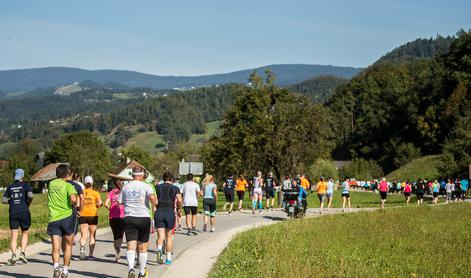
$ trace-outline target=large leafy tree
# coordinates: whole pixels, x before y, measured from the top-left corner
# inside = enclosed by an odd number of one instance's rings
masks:
[[[329,127],[331,118],[328,110],[320,106],[312,104],[307,98],[291,94],[285,89],[278,87],[274,84],[274,76],[268,71],[266,81],[254,73],[250,78],[251,85],[243,88],[236,95],[235,104],[226,116],[220,135],[211,139],[204,147],[202,151],[206,167],[219,176],[226,175],[230,173],[243,173],[250,174],[258,170],[266,172],[272,169],[278,177],[288,173],[292,174],[303,170],[318,158],[323,157],[328,157],[333,147],[332,131]]]
[[[81,175],[92,175],[98,179],[104,179],[111,166],[111,154],[109,150],[96,134],[89,132],[77,132],[67,134],[54,141],[50,150],[46,154],[46,160],[48,163],[59,162],[70,163],[71,167]]]

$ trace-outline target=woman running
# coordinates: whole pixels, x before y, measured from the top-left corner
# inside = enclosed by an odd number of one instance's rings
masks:
[[[333,199],[334,191],[334,183],[332,178],[328,178],[326,193],[327,199],[327,209],[328,211],[331,207]]]
[[[421,205],[423,202],[424,193],[425,187],[424,183],[420,177],[417,183],[416,189],[417,203],[419,205]]]
[[[126,180],[132,180],[125,177],[121,177],[113,174],[109,174],[110,178],[111,177],[115,187],[108,194],[104,205],[109,211],[109,220],[110,226],[112,230],[114,242],[115,256],[115,263],[119,262],[120,258],[120,251],[123,239],[124,231],[124,205],[119,203],[119,196],[121,192],[122,182]]]
[[[438,181],[439,180],[434,180],[434,182],[432,184],[433,201],[434,204],[438,204],[438,197],[440,189],[440,185]]]
[[[404,193],[406,200],[406,205],[408,205],[410,201],[411,197],[412,187],[411,183],[408,181],[407,181],[404,188]]]
[[[248,185],[248,184],[246,180],[242,174],[240,174],[238,179],[236,181],[236,191],[238,198],[239,201],[238,208],[239,211],[242,211],[243,205],[243,201],[245,194],[246,189],[247,191]]]
[[[342,208],[342,212],[344,212],[346,203],[348,200],[348,207],[349,211],[351,211],[350,194],[349,196],[350,186],[350,181],[351,180],[347,179],[342,183],[342,197],[343,201]]]
[[[214,232],[215,228],[216,205],[218,196],[217,191],[217,186],[215,185],[213,176],[210,176],[209,181],[203,188],[203,192],[204,196],[203,199],[204,217],[204,221],[203,232],[207,231],[208,220],[210,220],[210,226],[211,224],[210,232]]]
[[[85,244],[89,236],[89,258],[93,260],[93,252],[95,247],[96,239],[96,233],[98,221],[98,210],[103,204],[100,194],[95,190],[93,188],[93,178],[90,176],[86,176],[84,180],[85,184],[85,190],[83,191],[84,197],[84,204],[80,211],[80,216],[79,221],[81,233],[80,246],[80,259],[83,260],[85,259]]]
[[[381,199],[381,208],[384,208],[385,206],[386,201],[387,197],[388,189],[388,185],[386,181],[386,178],[383,177],[381,182],[379,184],[379,188]]]
[[[252,213],[255,214],[255,210],[257,206],[258,201],[258,205],[259,213],[263,212],[262,211],[263,205],[263,194],[262,187],[263,181],[262,174],[259,170],[256,177],[254,177],[253,182],[253,194],[252,203],[253,201]]]

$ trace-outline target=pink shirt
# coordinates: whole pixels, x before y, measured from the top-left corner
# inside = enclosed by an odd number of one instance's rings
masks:
[[[379,186],[379,190],[383,192],[387,192],[388,190],[388,186],[387,182],[383,181],[381,182],[380,182]]]
[[[111,205],[110,203],[109,219],[124,218],[124,205],[120,204],[119,201],[120,190],[116,189],[114,189],[108,193],[108,197],[110,200]]]
[[[409,193],[412,191],[411,185],[410,184],[406,184],[404,191],[404,192]]]

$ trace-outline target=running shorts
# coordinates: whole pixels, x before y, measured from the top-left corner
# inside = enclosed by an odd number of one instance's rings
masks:
[[[124,231],[124,219],[122,218],[111,218],[113,219],[109,219],[110,226],[112,230],[114,240],[116,240],[123,239]]]
[[[80,216],[78,220],[79,224],[97,225],[98,223],[98,216]]]
[[[349,198],[350,198],[350,197],[349,193],[342,193],[342,197]]]
[[[47,228],[47,232],[49,236],[60,236],[60,237],[72,235],[74,234],[77,220],[77,216],[76,215],[72,213],[72,215],[63,219],[49,223]]]
[[[411,195],[411,193],[410,192],[406,192],[403,194],[407,197],[410,197]]]
[[[162,228],[160,229],[164,228],[167,230],[172,230],[175,228],[176,224],[176,217],[174,209],[157,209],[154,215],[155,226],[157,229]]]
[[[203,198],[203,203],[204,213],[205,215],[209,215],[212,217],[214,217],[216,214],[216,200],[213,198],[205,198],[204,200]]]
[[[326,193],[327,198],[331,199],[333,197],[333,193]]]
[[[324,202],[326,195],[324,194],[317,194],[318,196],[319,201],[322,203]]]
[[[197,206],[187,206],[183,207],[185,214],[186,215],[190,215],[188,214],[195,215],[197,214]]]
[[[257,195],[256,194],[260,196],[263,196],[263,192],[261,188],[254,188],[253,191],[253,195]]]
[[[226,202],[232,203],[233,201],[234,203],[234,191],[226,191],[225,194]]]
[[[135,217],[129,216],[124,218],[124,230],[126,237],[126,241],[138,241],[142,243],[146,243],[149,241],[151,226],[151,221],[150,217]]]
[[[440,192],[433,192],[433,197],[436,198],[438,197],[439,193]]]
[[[31,224],[31,215],[29,211],[25,211],[23,212],[17,213],[9,216],[9,225],[11,230],[17,229],[21,228],[22,231],[26,231],[30,228]]]
[[[273,188],[267,188],[266,191],[266,198],[274,198],[275,196],[275,192]]]
[[[239,201],[243,200],[245,195],[245,191],[237,191],[237,196]]]
[[[417,191],[416,194],[417,195],[417,199],[423,199],[424,195],[424,192],[422,191]]]
[[[387,192],[385,191],[380,191],[380,195],[382,200],[386,200],[387,198]]]

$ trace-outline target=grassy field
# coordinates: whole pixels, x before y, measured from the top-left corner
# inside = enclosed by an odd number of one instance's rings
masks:
[[[206,133],[204,134],[194,134],[191,136],[189,141],[191,145],[196,146],[201,146],[202,144],[213,136],[218,134],[221,125],[223,121],[212,121],[214,122],[210,122],[206,123]]]
[[[440,174],[437,168],[438,164],[438,156],[427,156],[417,159],[416,159],[396,170],[387,175],[388,180],[394,180],[396,179],[405,181],[406,180],[416,180],[419,178],[424,178],[430,180],[440,177]]]
[[[136,146],[150,153],[154,153],[159,150],[156,147],[156,145],[160,145],[164,143],[161,135],[160,135],[155,132],[145,132],[143,133],[139,133],[134,136],[127,141],[124,147],[126,148],[127,147]]]
[[[447,205],[414,207],[381,210],[348,214],[332,215],[316,218],[286,221],[282,223],[248,231],[237,235],[225,249],[210,273],[209,277],[471,277],[471,203],[460,203]]]

